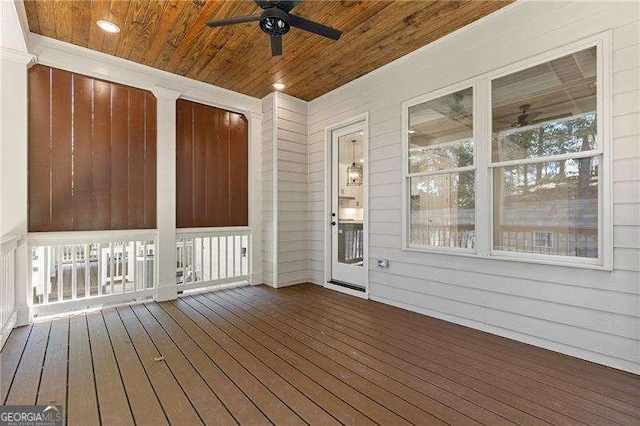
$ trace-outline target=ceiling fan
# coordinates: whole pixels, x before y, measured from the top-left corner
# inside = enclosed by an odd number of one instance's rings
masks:
[[[449,113],[448,115],[449,119],[460,122],[462,124],[468,127],[472,126],[472,122],[470,118],[471,114],[466,108],[463,102],[464,98],[464,94],[461,92],[457,92],[447,97],[447,102],[449,109]]]
[[[292,26],[319,35],[335,40],[339,39],[341,35],[341,31],[332,28],[296,15],[288,13],[303,0],[254,0],[256,4],[263,9],[262,13],[246,16],[229,18],[215,21],[208,22],[206,26],[215,27],[250,22],[259,21],[260,29],[271,37],[271,44],[272,56],[277,56],[282,54],[282,36],[288,32]]]
[[[544,113],[541,111],[530,111],[530,104],[524,104],[519,107],[519,109],[521,112],[517,117],[516,121],[511,123],[511,127],[522,127],[537,123],[541,121],[550,121],[571,116],[571,113],[565,113],[554,116],[549,117],[545,117],[544,120],[535,120]]]

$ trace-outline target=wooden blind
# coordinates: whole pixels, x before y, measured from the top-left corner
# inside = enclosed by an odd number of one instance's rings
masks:
[[[176,103],[177,113],[177,172],[177,228],[203,227],[248,226],[248,123],[243,115],[220,109],[180,99]]]
[[[29,231],[111,230],[156,228],[156,100],[150,92],[100,80],[37,64],[29,70]]]

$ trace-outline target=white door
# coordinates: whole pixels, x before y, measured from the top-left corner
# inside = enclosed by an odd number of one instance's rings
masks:
[[[367,239],[365,235],[366,230],[367,204],[365,187],[368,183],[365,171],[365,123],[364,121],[332,131],[331,156],[332,160],[331,189],[332,200],[329,220],[331,225],[331,284],[357,291],[366,291],[367,272],[365,263]]]

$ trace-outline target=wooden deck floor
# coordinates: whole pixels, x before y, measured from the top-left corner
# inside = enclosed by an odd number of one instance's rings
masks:
[[[640,377],[374,302],[365,301],[306,284],[279,290],[259,286],[182,297],[173,302],[138,304],[15,329],[1,353],[0,394],[3,404],[62,404],[69,425],[118,424],[278,424],[472,424],[640,424]]]

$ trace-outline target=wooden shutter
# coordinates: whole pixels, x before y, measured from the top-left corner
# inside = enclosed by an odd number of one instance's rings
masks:
[[[248,226],[248,124],[244,115],[180,99],[176,103],[177,113],[177,138],[176,142],[177,162],[177,177],[177,228],[240,226]]]
[[[156,227],[156,100],[150,92],[135,88],[100,80],[37,64],[29,70],[29,231],[46,231],[147,229]]]

